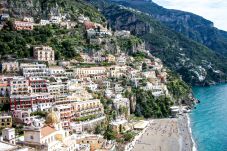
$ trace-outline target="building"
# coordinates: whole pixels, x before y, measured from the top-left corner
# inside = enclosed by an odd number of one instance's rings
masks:
[[[28,146],[30,146],[37,149],[38,150],[52,151],[63,150],[68,151],[72,150],[73,151],[77,150],[78,146],[76,140],[76,136],[74,135],[69,135],[69,132],[62,129],[59,119],[59,117],[55,112],[51,111],[47,116],[46,121],[47,125],[40,127],[31,127],[33,126],[25,127],[24,130],[24,144]]]
[[[116,59],[114,55],[108,54],[107,59],[108,62],[111,63],[115,63],[116,61]]]
[[[34,22],[34,18],[32,17],[24,17],[23,20],[25,22],[29,22],[33,23]]]
[[[60,24],[62,20],[62,17],[60,16],[51,16],[49,20],[50,20],[51,23],[56,24]]]
[[[60,27],[62,28],[71,29],[75,28],[76,24],[77,26],[76,22],[70,21],[64,21],[60,23]]]
[[[10,79],[1,78],[0,81],[0,97],[4,97],[8,96],[10,92],[10,88],[9,81],[8,80]],[[4,98],[2,98],[3,100],[1,101],[0,102],[1,103],[6,103],[4,101]]]
[[[49,22],[51,21],[47,20],[41,19],[39,24],[42,26],[45,26],[51,23]]]
[[[39,47],[34,47],[33,51],[33,55],[34,59],[36,59],[40,61],[46,61],[50,63],[53,63],[55,60],[55,55],[54,51],[51,47],[45,46],[37,46]]]
[[[40,94],[36,94],[32,95],[36,98],[33,100],[32,101],[32,111],[49,111],[51,109],[55,102],[55,100],[54,96],[50,95],[50,93],[38,93]]]
[[[48,87],[47,84],[48,86],[47,80],[41,78],[35,77],[29,77],[28,80],[29,81],[29,85],[31,88],[33,93],[46,93],[48,91]]]
[[[15,129],[13,128],[6,128],[2,130],[2,135],[4,143],[5,142],[9,142],[7,143],[14,144],[15,146],[16,142]]]
[[[12,126],[12,117],[8,115],[3,115],[5,114],[1,115],[0,116],[0,129],[5,128],[11,128]]]
[[[14,120],[18,123],[22,123],[27,125],[31,123],[32,122],[30,118],[30,111],[20,110],[14,110],[13,112],[13,116]]]
[[[22,63],[20,66],[20,68],[22,71],[24,77],[34,77],[45,78],[49,76],[49,70],[46,65],[47,64],[37,64],[39,63],[32,64]]]
[[[95,23],[94,23],[90,21],[84,21],[83,24],[84,22],[84,26],[86,30],[93,29],[95,29],[96,28]]]
[[[2,62],[1,65],[1,69],[2,73],[12,73],[20,71],[19,70],[19,63],[16,61],[11,61],[7,62]]]
[[[113,65],[115,66],[110,66],[108,69],[110,78],[111,77],[117,78],[124,77],[122,76],[129,74],[125,71],[127,71],[127,66],[121,66]]]
[[[80,144],[89,144],[90,148],[90,151],[116,151],[116,148],[114,142],[110,141],[107,141],[107,140],[102,137],[104,136],[96,135],[91,135],[87,134],[89,135],[82,135],[82,136],[78,138],[77,143]]]
[[[13,77],[13,78],[10,82],[10,95],[27,95],[33,92],[32,91],[32,90],[30,86],[29,85],[29,80],[25,79],[27,78],[21,77]]]
[[[130,115],[130,102],[128,98],[124,98],[120,95],[116,95],[116,96],[113,100],[113,104],[115,108],[115,109],[120,110],[124,109],[122,108],[126,109],[124,116],[127,117]]]
[[[82,77],[80,78],[92,75],[105,74],[106,74],[106,70],[107,71],[105,67],[91,67],[89,68],[75,68],[74,71],[75,76]]]
[[[112,120],[110,124],[113,130],[119,133],[122,132],[124,132],[130,129],[128,126],[128,121],[125,119],[117,119],[113,121]]]
[[[77,118],[89,116],[91,115],[102,116],[104,112],[104,109],[102,104],[99,99],[93,99],[95,100],[80,101],[72,103],[72,107],[75,117]]]
[[[50,68],[49,66],[49,71],[51,76],[60,77],[67,75],[65,73],[65,69],[63,67],[57,66],[51,66]]]
[[[55,98],[59,96],[67,94],[69,92],[69,88],[68,85],[61,82],[52,82],[48,84],[48,93],[51,93],[49,94],[55,97]]]
[[[55,111],[60,113],[60,118],[62,125],[63,128],[67,129],[69,128],[71,119],[73,118],[72,107],[71,105],[58,105],[54,107],[54,109]]]
[[[70,124],[70,128],[73,132],[81,134],[82,132],[87,131],[94,131],[97,126],[98,125],[99,125],[104,122],[105,122],[106,118],[104,114],[103,116],[92,119],[86,121],[72,122]]]
[[[4,21],[2,20],[8,20],[10,18],[9,14],[4,13],[0,15],[0,20]]]
[[[125,54],[122,54],[116,58],[116,64],[122,66],[126,65],[126,63],[127,59],[126,61],[127,58]]]
[[[33,23],[29,22],[20,21],[16,21],[15,20],[14,25],[15,30],[33,30]]]
[[[27,95],[13,95],[11,96],[10,97],[10,109],[11,111],[18,110],[31,110],[32,108],[33,101],[37,98],[35,96]]]
[[[80,53],[81,58],[82,58],[84,63],[94,63],[93,58],[92,60],[92,56],[91,58],[88,54],[84,53]]]
[[[78,22],[80,23],[84,23],[86,21],[90,21],[89,17],[85,17],[84,15],[80,15],[78,18]]]

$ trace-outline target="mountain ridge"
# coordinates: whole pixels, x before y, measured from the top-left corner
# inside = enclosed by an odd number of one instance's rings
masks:
[[[152,54],[162,59],[163,61],[170,69],[175,71],[182,75],[182,77],[185,81],[194,85],[204,85],[214,83],[212,81],[219,82],[225,81],[227,71],[225,66],[226,62],[223,56],[216,53],[205,46],[187,38],[183,34],[176,32],[172,30],[164,24],[163,24],[150,15],[146,13],[141,12],[112,2],[103,0],[97,1],[89,1],[98,7],[107,19],[113,29],[118,30],[129,30],[133,34],[140,37],[146,42],[146,46],[147,50],[150,50]]]
[[[167,9],[151,1],[143,0],[139,1],[139,0],[112,0],[110,1],[127,7],[130,7],[149,14],[153,17],[161,22],[167,26],[171,29],[175,31],[183,34],[189,38],[194,40],[200,43],[205,45],[219,54],[227,56],[227,32],[214,27],[213,22],[210,21],[198,15],[188,12],[178,10],[174,9]]]

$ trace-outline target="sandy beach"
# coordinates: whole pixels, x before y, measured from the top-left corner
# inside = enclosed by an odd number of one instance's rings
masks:
[[[133,151],[191,151],[192,149],[192,145],[191,136],[189,132],[187,118],[186,116],[182,116],[178,118],[164,119],[154,119],[153,121],[141,137],[136,143],[136,144],[133,149]]]
[[[180,116],[179,115],[178,122],[179,134],[180,138],[179,136],[180,146],[180,151],[192,151],[193,149],[193,143],[191,138],[192,138],[191,134],[189,130],[188,123],[188,119],[186,115],[185,114]]]

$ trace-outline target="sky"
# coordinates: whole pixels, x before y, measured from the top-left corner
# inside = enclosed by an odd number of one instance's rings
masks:
[[[166,8],[172,9],[176,9],[186,11],[191,12],[195,14],[199,15],[213,22],[214,22],[214,26],[220,29],[227,31],[227,0],[154,0],[152,1]]]

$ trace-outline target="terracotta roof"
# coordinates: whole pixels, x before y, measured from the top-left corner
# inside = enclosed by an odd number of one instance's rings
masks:
[[[85,21],[84,24],[84,25],[87,31],[89,29],[94,29],[95,28],[95,24],[94,23],[89,21]]]
[[[7,87],[9,85],[6,83],[0,83],[0,87]]]
[[[44,126],[46,127],[41,128],[41,136],[43,137],[47,136],[56,131],[55,129],[49,126]]]

